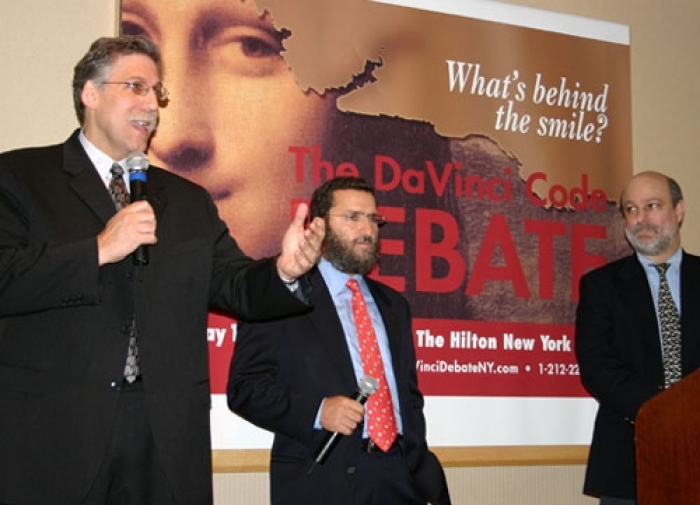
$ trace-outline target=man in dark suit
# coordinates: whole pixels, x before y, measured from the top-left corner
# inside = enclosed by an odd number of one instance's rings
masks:
[[[642,403],[700,366],[700,278],[700,258],[681,249],[680,229],[684,214],[684,203],[680,187],[673,179],[657,172],[643,172],[632,177],[621,196],[620,207],[625,223],[626,236],[636,253],[586,274],[580,281],[580,297],[576,319],[576,351],[583,384],[599,404],[584,487],[584,493],[600,497],[603,505],[631,505],[636,503],[635,443],[635,420]],[[658,309],[670,290],[673,312],[680,313],[680,359],[674,360],[673,356],[678,350],[668,346],[668,332]],[[663,285],[669,288],[664,295]]]
[[[270,472],[272,504],[401,505],[449,504],[450,500],[441,464],[427,447],[423,396],[418,388],[410,311],[407,301],[394,290],[366,276],[379,260],[379,227],[385,220],[378,212],[373,188],[360,178],[342,177],[328,180],[313,193],[309,215],[325,219],[327,232],[319,265],[303,282],[308,281],[313,312],[269,322],[239,325],[228,385],[228,403],[232,410],[258,426],[274,432]],[[383,372],[368,371],[360,336],[365,330],[356,327],[352,290],[347,283],[358,282],[381,356]],[[375,434],[371,428],[382,397],[390,398],[386,412],[394,419],[386,422],[387,430],[397,428],[383,447],[382,433]],[[379,390],[370,396],[365,407],[354,398],[360,380],[368,375],[378,380]],[[314,459],[330,434],[337,432],[339,438],[325,458]]]
[[[0,155],[0,503],[15,505],[77,504],[90,505],[207,505],[212,503],[211,457],[209,427],[210,398],[206,333],[207,310],[212,308],[253,320],[309,310],[288,287],[313,266],[319,258],[325,223],[317,219],[305,231],[303,207],[284,237],[280,256],[254,262],[236,246],[206,190],[154,166],[148,169],[148,200],[129,204],[110,196],[111,167],[135,152],[144,151],[157,123],[159,105],[168,98],[161,81],[160,51],[152,42],[139,37],[99,38],[75,68],[72,92],[81,128],[61,145],[19,150]],[[131,254],[140,246],[149,246],[150,263],[136,267]]]

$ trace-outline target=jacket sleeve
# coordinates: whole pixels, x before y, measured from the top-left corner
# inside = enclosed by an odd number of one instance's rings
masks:
[[[311,307],[289,290],[277,273],[276,257],[254,260],[244,254],[230,233],[224,222],[219,218],[217,209],[208,194],[203,197],[213,223],[214,256],[213,260],[211,288],[209,302],[211,308],[224,311],[238,318],[254,321],[262,321],[307,312]]]
[[[623,316],[624,309],[619,301],[614,299],[616,288],[608,277],[588,274],[582,277],[580,284],[580,300],[576,311],[575,340],[576,355],[579,364],[582,382],[591,395],[607,408],[615,412],[628,421],[634,420],[641,405],[647,400],[659,392],[658,386],[646,375],[632,365],[633,353],[642,353],[640,348],[643,344],[639,335],[627,335],[635,331]],[[627,343],[631,338],[636,349],[630,349]]]
[[[51,198],[26,187],[25,181],[17,176],[21,156],[3,155],[0,159],[0,316],[13,316],[72,306],[98,303],[100,299],[100,289],[96,234],[92,236],[63,216],[56,216],[44,198]],[[66,230],[59,239],[57,233]]]
[[[239,322],[235,348],[231,364],[227,389],[227,398],[229,409],[262,429],[277,433],[306,444],[312,444],[315,432],[314,425],[315,417],[324,396],[311,392],[319,390],[312,384],[305,390],[289,386],[282,377],[290,371],[281,365],[281,360],[290,358],[279,354],[285,352],[283,340],[293,338],[292,332],[285,331],[283,322],[259,323]],[[302,362],[297,366],[305,366]]]

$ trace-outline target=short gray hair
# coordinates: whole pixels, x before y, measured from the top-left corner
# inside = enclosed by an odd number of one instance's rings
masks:
[[[159,76],[162,76],[162,63],[160,51],[157,45],[149,39],[142,36],[122,36],[120,37],[102,37],[93,42],[88,51],[76,65],[74,71],[72,84],[74,107],[80,126],[84,124],[85,109],[81,95],[87,81],[103,81],[107,79],[107,75],[116,57],[123,55],[136,54],[142,54],[151,58],[156,65]]]

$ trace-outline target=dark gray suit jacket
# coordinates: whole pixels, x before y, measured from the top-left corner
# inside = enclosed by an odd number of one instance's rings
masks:
[[[228,402],[232,410],[258,426],[274,433],[270,471],[272,504],[349,505],[353,503],[355,481],[353,476],[360,451],[362,430],[358,429],[350,436],[342,436],[322,466],[317,466],[311,475],[307,475],[315,452],[327,432],[314,429],[315,418],[323,397],[338,395],[352,396],[358,387],[342,326],[332,299],[320,272],[316,269],[307,277],[310,282],[309,297],[314,309],[309,313],[272,322],[239,325],[228,385]],[[450,500],[442,467],[427,447],[423,397],[418,387],[409,306],[405,299],[389,287],[368,278],[367,283],[386,327],[396,380],[403,428],[404,460],[417,488],[434,503],[448,505]]]
[[[583,276],[580,283],[580,297],[576,319],[576,352],[583,384],[599,404],[583,492],[593,495],[603,495],[632,499],[636,497],[636,485],[634,425],[638,410],[645,401],[663,390],[664,378],[661,347],[655,308],[645,273],[635,254],[609,264]],[[700,366],[700,257],[684,253],[681,265],[682,370],[685,377]]]
[[[0,154],[0,503],[44,504],[75,504],[87,493],[104,457],[122,380],[129,324],[134,314],[140,338],[140,355],[148,413],[158,454],[179,503],[205,505],[212,503],[211,461],[209,427],[210,396],[205,318],[209,307],[251,318],[262,318],[307,310],[278,279],[273,260],[255,262],[245,256],[234,242],[206,190],[155,166],[148,169],[149,200],[156,211],[158,244],[150,247],[150,264],[137,270],[131,258],[98,268],[96,237],[116,211],[104,184],[82,148],[76,132],[63,144]]]

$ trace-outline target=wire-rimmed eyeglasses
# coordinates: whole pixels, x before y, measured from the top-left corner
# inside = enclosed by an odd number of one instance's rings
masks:
[[[348,222],[354,224],[358,224],[366,218],[371,224],[378,227],[384,225],[387,221],[385,216],[378,214],[372,213],[368,214],[363,212],[357,211],[352,211],[342,214],[328,214],[332,217],[337,217],[344,218]]]
[[[139,96],[146,96],[152,88],[158,102],[162,103],[167,101],[169,96],[169,92],[160,81],[152,86],[141,80],[132,80],[130,81],[105,81],[101,84],[120,84],[125,86],[131,90],[135,94]]]

